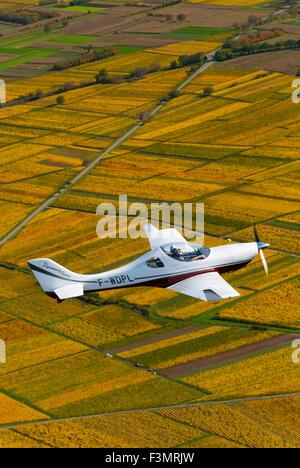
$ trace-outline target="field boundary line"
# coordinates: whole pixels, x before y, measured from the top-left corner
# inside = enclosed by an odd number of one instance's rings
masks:
[[[15,429],[24,426],[33,426],[44,425],[69,421],[76,421],[84,419],[90,419],[105,416],[111,416],[125,414],[132,414],[148,412],[158,412],[163,410],[174,409],[194,408],[206,406],[211,406],[223,404],[225,405],[246,402],[271,400],[295,397],[300,397],[300,391],[296,392],[266,395],[242,397],[229,399],[186,403],[174,405],[167,405],[156,407],[143,408],[127,410],[107,412],[97,413],[86,415],[75,416],[49,419],[45,420],[14,423],[0,425],[0,430]]]

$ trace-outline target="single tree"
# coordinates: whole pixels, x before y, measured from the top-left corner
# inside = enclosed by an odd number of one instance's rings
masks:
[[[213,92],[213,87],[211,86],[206,86],[203,90],[203,96],[210,96]]]
[[[180,91],[179,93],[178,89],[174,89],[170,91],[168,97],[169,99],[173,99],[178,97],[180,95]]]
[[[109,75],[107,71],[105,69],[101,69],[97,75],[96,76],[96,82],[98,83],[107,84],[112,83],[112,79]]]
[[[130,77],[133,78],[140,78],[144,76],[148,73],[148,69],[145,67],[139,67],[137,68],[131,72]]]
[[[186,17],[186,15],[182,13],[181,13],[177,15],[177,19],[180,23],[181,22],[185,21]]]
[[[56,101],[58,105],[63,105],[65,103],[65,99],[64,96],[61,95],[57,97]]]

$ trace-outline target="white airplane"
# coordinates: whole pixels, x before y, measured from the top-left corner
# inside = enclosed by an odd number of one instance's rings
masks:
[[[268,267],[263,251],[269,244],[260,242],[256,228],[254,228],[256,242],[225,245],[211,248],[203,247],[187,242],[175,228],[159,230],[150,224],[145,224],[143,227],[150,242],[151,250],[134,261],[122,267],[103,273],[88,275],[74,273],[55,262],[46,258],[37,259],[28,261],[31,270],[45,293],[61,302],[66,299],[83,296],[85,293],[140,286],[147,286],[165,288],[205,301],[217,301],[241,295],[221,277],[221,273],[237,270],[246,266],[259,252],[261,257],[266,274],[268,274]]]

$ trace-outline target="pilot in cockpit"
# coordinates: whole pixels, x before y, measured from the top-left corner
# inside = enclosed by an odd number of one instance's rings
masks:
[[[182,253],[181,249],[177,248],[173,246],[170,247],[170,252],[173,257],[177,257],[178,258],[182,257],[183,253]]]

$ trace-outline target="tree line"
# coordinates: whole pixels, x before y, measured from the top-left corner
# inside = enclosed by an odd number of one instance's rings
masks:
[[[248,44],[241,46],[237,46],[233,44],[229,46],[225,46],[216,52],[215,57],[214,57],[216,61],[220,61],[229,60],[238,57],[247,55],[251,55],[266,52],[270,52],[283,50],[290,49],[300,49],[300,40],[296,40],[290,39],[291,40],[281,41],[274,43],[263,42],[252,44]]]
[[[112,48],[108,48],[110,49],[104,49],[98,52],[93,51],[72,59],[56,63],[53,65],[52,70],[56,71],[60,70],[64,70],[70,68],[87,63],[98,61],[116,55],[117,51]]]
[[[202,65],[205,59],[204,55],[200,53],[181,56],[177,61],[173,61],[167,66],[162,69],[159,63],[154,63],[147,67],[138,67],[132,71],[128,76],[111,76],[105,68],[101,69],[95,76],[94,81],[84,82],[78,84],[70,82],[66,83],[55,90],[46,92],[39,90],[19,97],[19,98],[2,105],[1,107],[6,107],[17,104],[34,101],[46,97],[57,95],[57,104],[64,104],[64,98],[62,94],[68,91],[88,87],[97,84],[117,84],[123,82],[135,81],[142,78],[148,74],[160,71],[160,70],[165,71],[182,67],[191,66],[187,73],[190,73],[194,71]],[[175,88],[162,100],[171,99],[177,97],[179,93]],[[112,49],[102,50],[102,58],[106,58],[104,55],[108,53],[117,53]],[[206,95],[210,94],[209,90]]]
[[[34,10],[30,10],[22,9],[17,11],[4,13],[5,12],[0,12],[0,21],[8,22],[17,24],[26,25],[38,22],[44,20],[51,19],[58,16],[58,13],[54,12],[46,11],[38,10],[40,11]]]

